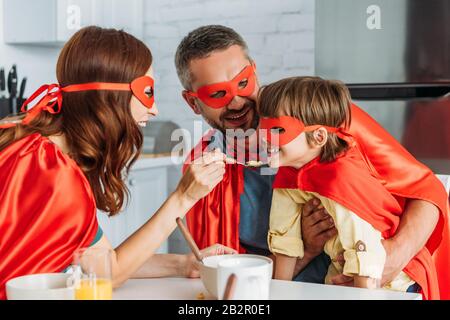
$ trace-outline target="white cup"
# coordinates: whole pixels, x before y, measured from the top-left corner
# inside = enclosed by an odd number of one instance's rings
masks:
[[[263,256],[253,255],[235,255],[237,256],[223,260],[218,263],[217,274],[217,278],[218,298],[222,300],[228,279],[231,274],[235,274],[237,279],[234,293],[231,299],[236,300],[269,300],[270,283],[272,277],[273,263],[271,259]]]
[[[66,285],[67,280],[70,276],[70,274],[60,273],[51,273],[47,274],[36,274],[23,276],[11,279],[6,284],[6,294],[8,300],[74,300],[74,288]]]
[[[219,295],[218,296],[217,283],[217,270],[219,262],[234,257],[234,255],[229,254],[225,255],[221,255],[211,256],[203,258],[203,263],[196,262],[200,272],[200,277],[207,291],[211,294],[213,298],[217,299]]]

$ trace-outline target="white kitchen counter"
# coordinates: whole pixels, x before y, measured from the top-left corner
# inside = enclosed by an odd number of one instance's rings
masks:
[[[421,294],[409,293],[404,293],[385,290],[372,290],[356,288],[336,286],[277,280],[272,280],[270,296],[270,300],[422,300]],[[197,300],[197,296],[202,292],[206,300],[214,299],[204,287],[200,279],[172,278],[158,278],[156,279],[133,279],[129,280],[121,287],[115,290],[113,294],[113,300]]]

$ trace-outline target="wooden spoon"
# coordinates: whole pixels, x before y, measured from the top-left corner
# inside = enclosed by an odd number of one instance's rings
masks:
[[[199,262],[203,263],[203,258],[201,253],[192,236],[184,224],[181,218],[179,216],[177,219],[176,217],[176,222],[183,235],[189,246],[196,258]]]

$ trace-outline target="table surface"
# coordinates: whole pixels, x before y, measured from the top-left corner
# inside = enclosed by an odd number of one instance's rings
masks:
[[[397,292],[386,290],[374,290],[337,286],[316,284],[288,281],[272,280],[271,284],[270,295],[270,300],[422,300],[421,294]],[[213,298],[204,287],[200,279],[174,278],[157,278],[155,279],[130,279],[121,287],[115,290],[113,294],[113,300],[197,300],[200,293],[203,293],[205,300],[211,300]]]

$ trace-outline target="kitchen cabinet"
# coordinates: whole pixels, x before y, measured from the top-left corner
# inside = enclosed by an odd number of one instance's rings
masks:
[[[172,165],[170,157],[160,159],[143,159],[139,160],[131,171],[127,179],[127,185],[131,195],[129,199],[128,204],[123,211],[112,217],[108,217],[104,212],[98,212],[98,217],[99,223],[113,247],[116,247],[144,224],[159,208],[167,198],[170,192],[172,192],[178,180],[178,176],[172,180],[168,178],[175,172],[181,171],[181,167]],[[157,253],[167,253],[169,250],[169,241],[165,241],[158,250]]]
[[[29,0],[3,0],[4,41],[8,44],[26,44],[57,45],[65,42],[77,31],[81,28],[90,25],[97,25],[103,27],[122,29],[141,39],[143,38],[143,0]]]

